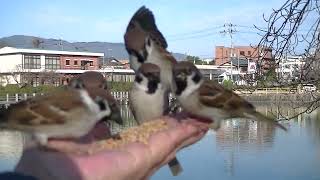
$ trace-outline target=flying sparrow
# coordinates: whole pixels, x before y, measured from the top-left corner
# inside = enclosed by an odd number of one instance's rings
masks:
[[[110,116],[111,112],[107,98],[103,89],[79,89],[69,88],[67,89],[58,90],[55,92],[42,96],[37,96],[17,103],[9,106],[9,108],[1,115],[2,119],[0,123],[0,127],[5,129],[18,130],[31,134],[34,139],[41,145],[44,146],[47,144],[48,138],[78,138],[84,136],[97,125],[102,118]],[[82,81],[74,81],[74,83],[78,83],[79,86],[83,86]]]
[[[167,114],[168,110],[168,101],[166,98],[168,92],[160,80],[161,72],[160,68],[157,65],[149,63],[143,63],[137,71],[136,74],[135,81],[130,91],[129,96],[129,101],[132,112],[136,121],[140,124],[147,121],[155,120],[160,117]],[[182,168],[176,157],[175,158],[168,163],[168,164],[173,175],[178,175],[182,170]]]
[[[105,120],[112,120],[116,122],[121,125],[124,123],[122,118],[120,108],[118,104],[112,95],[109,89],[108,90],[107,82],[101,73],[94,71],[87,71],[75,77],[70,81],[69,86],[73,88],[80,88],[88,90],[93,89],[100,89],[105,90],[105,96],[108,101],[111,111],[111,115],[105,118]],[[80,81],[83,83],[78,83]]]
[[[172,80],[172,67],[176,62],[175,58],[166,50],[167,46],[167,42],[161,32],[157,28],[153,14],[151,11],[143,6],[134,14],[129,23],[126,30],[124,37],[126,49],[129,55],[130,65],[133,70],[137,71],[140,66],[144,63],[150,63],[155,64],[159,66],[161,71],[161,81],[167,90],[172,90]]]
[[[230,90],[226,89],[219,84],[212,81],[207,80],[203,79],[202,75],[193,63],[186,61],[177,63],[174,67],[173,70],[174,79],[176,84],[176,88],[175,93],[177,98],[183,109],[192,115],[204,119],[213,121],[212,127],[216,130],[220,127],[220,122],[225,119],[232,118],[248,118],[257,120],[266,121],[274,124],[282,129],[286,130],[286,128],[272,119],[267,117],[256,111],[254,106]]]

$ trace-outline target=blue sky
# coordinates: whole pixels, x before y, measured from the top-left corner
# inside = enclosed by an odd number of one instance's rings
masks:
[[[270,14],[272,8],[278,8],[283,4],[284,0],[269,0],[265,1],[259,0],[230,0],[226,1],[216,0],[182,0],[178,1],[166,0],[150,1],[152,0],[119,0],[115,1],[97,0],[79,0],[75,1],[57,0],[53,1],[45,0],[1,0],[2,7],[0,13],[0,37],[4,37],[14,35],[27,35],[38,36],[46,38],[61,38],[65,40],[73,42],[78,41],[94,41],[123,42],[123,35],[129,20],[136,10],[143,5],[152,10],[155,16],[158,27],[167,39],[170,51],[190,54],[202,57],[214,57],[214,47],[217,45],[230,45],[230,38],[219,33],[223,28],[223,23],[232,23],[238,25],[236,28],[239,32],[234,35],[234,43],[237,45],[244,45],[255,44],[259,39],[255,29],[251,28],[254,24],[260,26],[265,26],[262,17],[263,13]]]

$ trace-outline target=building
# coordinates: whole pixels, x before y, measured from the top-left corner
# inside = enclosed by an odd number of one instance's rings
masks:
[[[294,82],[301,79],[304,73],[303,68],[305,64],[305,58],[304,58],[301,56],[285,56],[287,57],[277,58],[277,60],[279,63],[277,69],[276,67],[276,71],[279,81],[281,82],[285,82],[289,83],[290,82]]]
[[[33,86],[44,85],[56,85],[54,86],[64,85],[68,83],[70,79],[76,75],[89,71],[96,71],[102,73],[107,81],[128,82],[134,81],[135,77],[135,73],[130,67],[129,60],[121,60],[113,59],[103,66],[99,65],[100,60],[104,57],[103,53],[82,52],[60,51],[33,49],[22,49],[9,47],[0,48],[0,85],[4,86],[8,84],[13,84],[24,85],[29,84]],[[227,71],[236,72],[236,66],[232,67],[233,70],[230,70],[230,65],[226,64],[227,65],[196,65],[207,79],[213,80],[218,79],[220,75]]]
[[[225,80],[232,80],[235,84],[240,85],[246,85],[250,84],[252,85],[256,84],[255,79],[256,67],[256,62],[253,60],[246,59],[242,58],[231,58],[231,61],[225,62],[219,66],[224,67],[225,71],[224,73],[219,76],[219,83],[222,83],[224,79]]]
[[[233,58],[247,59],[252,60],[261,64],[261,68],[264,69],[269,69],[274,62],[274,60],[272,54],[272,49],[268,48],[261,48],[259,49],[256,45],[255,47],[251,46],[234,46],[233,50],[230,47],[220,46],[216,46],[215,49],[215,64],[217,65],[221,65],[227,62],[230,62],[230,59]]]
[[[61,51],[37,49],[24,49],[9,47],[5,47],[0,49],[0,65],[1,85],[12,84],[16,84],[27,83],[36,86],[40,84],[53,84],[55,85],[66,84],[72,75],[76,73],[80,73],[87,70],[99,70],[99,59],[104,58],[104,53],[81,52]]]

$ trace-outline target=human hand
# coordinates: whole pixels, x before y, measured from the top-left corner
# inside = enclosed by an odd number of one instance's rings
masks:
[[[125,179],[135,180],[146,179],[151,176],[161,167],[169,162],[181,148],[193,144],[202,138],[208,129],[207,125],[191,119],[185,120],[178,124],[175,119],[165,117],[170,129],[158,132],[151,136],[147,145],[140,143],[132,143],[125,146],[119,150],[107,150],[91,155],[82,155],[67,153],[42,151],[35,148],[29,149],[25,151],[15,171],[36,177],[40,179],[61,179],[76,180],[80,179],[91,180],[109,179],[116,180],[127,180]],[[83,145],[70,142],[64,142],[49,142],[71,149],[85,149],[87,145]]]

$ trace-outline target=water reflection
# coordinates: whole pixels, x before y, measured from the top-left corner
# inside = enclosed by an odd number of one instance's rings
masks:
[[[231,119],[223,122],[221,129],[217,132],[210,131],[201,141],[194,145],[179,152],[177,156],[183,165],[184,171],[179,177],[172,177],[169,170],[166,166],[160,169],[152,178],[153,180],[172,179],[176,180],[195,179],[320,179],[320,172],[317,170],[320,165],[320,109],[309,114],[304,113],[296,117],[290,121],[282,121],[281,123],[288,128],[288,133],[267,123],[247,120]],[[23,141],[23,136],[16,132],[0,132],[0,171],[12,169],[19,159],[22,151]],[[275,115],[279,117],[281,116],[291,117],[304,109],[295,109],[289,106],[284,106],[281,108],[271,104],[257,104],[257,110],[269,116]],[[120,126],[116,124],[111,124],[112,128],[112,132],[116,133],[127,127],[134,126],[135,122],[127,106],[123,106],[121,113],[125,120],[125,127]]]
[[[0,131],[0,171],[8,171],[12,170],[15,165],[20,159],[22,153],[24,141],[24,137],[22,133],[15,131]]]

